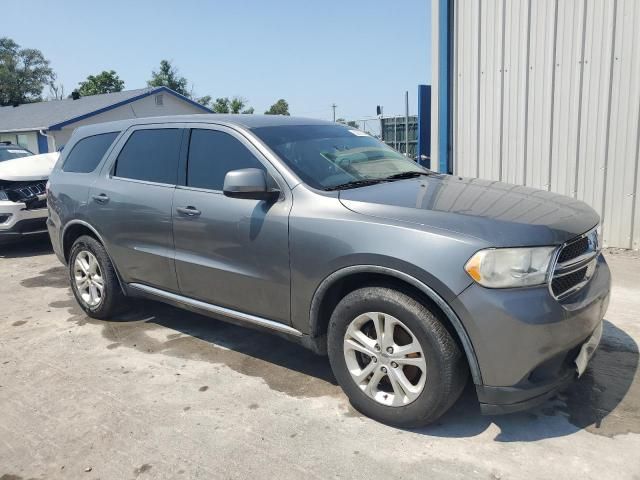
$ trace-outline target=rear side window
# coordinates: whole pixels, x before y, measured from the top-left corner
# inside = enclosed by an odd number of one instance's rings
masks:
[[[85,173],[89,173],[94,171],[117,136],[120,132],[111,132],[87,137],[77,142],[67,157],[63,165],[62,170],[66,172]]]
[[[222,190],[226,173],[232,170],[247,168],[259,168],[265,171],[264,167],[256,158],[241,142],[229,134],[219,131],[194,129],[191,134],[188,163],[187,184],[189,186],[214,190]]]
[[[176,184],[182,130],[178,129],[145,129],[135,131],[129,138],[118,157],[114,174],[119,177],[168,184]]]

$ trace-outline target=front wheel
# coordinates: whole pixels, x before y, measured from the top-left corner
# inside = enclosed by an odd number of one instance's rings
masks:
[[[455,341],[437,316],[424,305],[406,294],[389,288],[367,287],[349,293],[337,305],[331,317],[328,334],[328,352],[334,375],[356,409],[366,415],[387,424],[404,427],[418,427],[435,421],[457,400],[466,383],[467,369],[465,359]]]

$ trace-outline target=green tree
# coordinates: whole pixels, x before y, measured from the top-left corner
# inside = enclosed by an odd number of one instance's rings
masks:
[[[33,102],[42,100],[41,95],[44,88],[55,80],[55,75],[49,64],[40,51],[35,49],[23,48],[11,39],[3,36],[0,40],[0,106]]]
[[[243,114],[254,114],[254,110],[255,111],[253,107],[249,107],[241,112]]]
[[[195,99],[195,101],[201,105],[206,106],[204,107],[210,108],[211,100],[212,102],[212,97],[208,95],[201,97]]]
[[[225,114],[230,113],[230,102],[229,98],[225,97],[223,98],[217,98],[215,102],[214,102],[212,106],[212,110],[216,113]]]
[[[217,98],[211,107],[215,113],[221,113],[225,114],[227,113],[240,114],[238,113],[247,114],[251,114],[255,112],[252,106],[244,110],[243,109],[246,105],[246,100],[241,97],[234,97],[230,100],[227,96],[222,98]]]
[[[162,60],[160,63],[160,67],[158,71],[152,71],[152,78],[146,83],[150,87],[155,87],[164,86],[169,88],[180,94],[190,98],[191,95],[187,88],[188,86],[188,82],[186,78],[179,75],[177,68],[172,65],[170,61],[166,60]]]
[[[92,95],[116,92],[122,91],[125,85],[124,81],[120,79],[114,70],[104,71],[96,75],[89,75],[85,81],[79,83],[78,93],[82,96],[88,96]]]
[[[280,99],[270,107],[269,110],[265,111],[265,114],[274,115],[290,115],[288,110],[289,106],[285,99]]]

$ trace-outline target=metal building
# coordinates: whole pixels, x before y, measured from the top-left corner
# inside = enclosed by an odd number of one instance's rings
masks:
[[[408,133],[409,131],[408,143],[405,139],[406,129],[406,120],[405,116],[384,117],[380,118],[381,130],[381,139],[390,146],[402,153],[407,154],[407,146],[408,148],[408,156],[412,158],[416,157],[417,153],[418,133],[418,119],[417,115],[409,116],[409,124]]]
[[[602,218],[605,246],[639,249],[640,245],[640,178],[638,169],[640,144],[640,0],[433,0],[433,88],[436,93],[432,101],[432,155],[440,169],[461,175],[520,184],[561,193],[585,201],[597,210]]]

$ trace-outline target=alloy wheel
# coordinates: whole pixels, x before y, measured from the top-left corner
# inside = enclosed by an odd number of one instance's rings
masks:
[[[74,278],[77,291],[85,304],[92,308],[98,306],[103,300],[105,288],[101,270],[97,259],[94,254],[87,250],[82,250],[76,255],[74,263]]]
[[[409,327],[397,318],[382,312],[369,312],[358,316],[349,324],[344,337],[344,355],[347,367],[353,380],[365,394],[380,404],[395,407],[405,406],[415,401],[424,389],[426,376],[426,360],[419,342]]]

